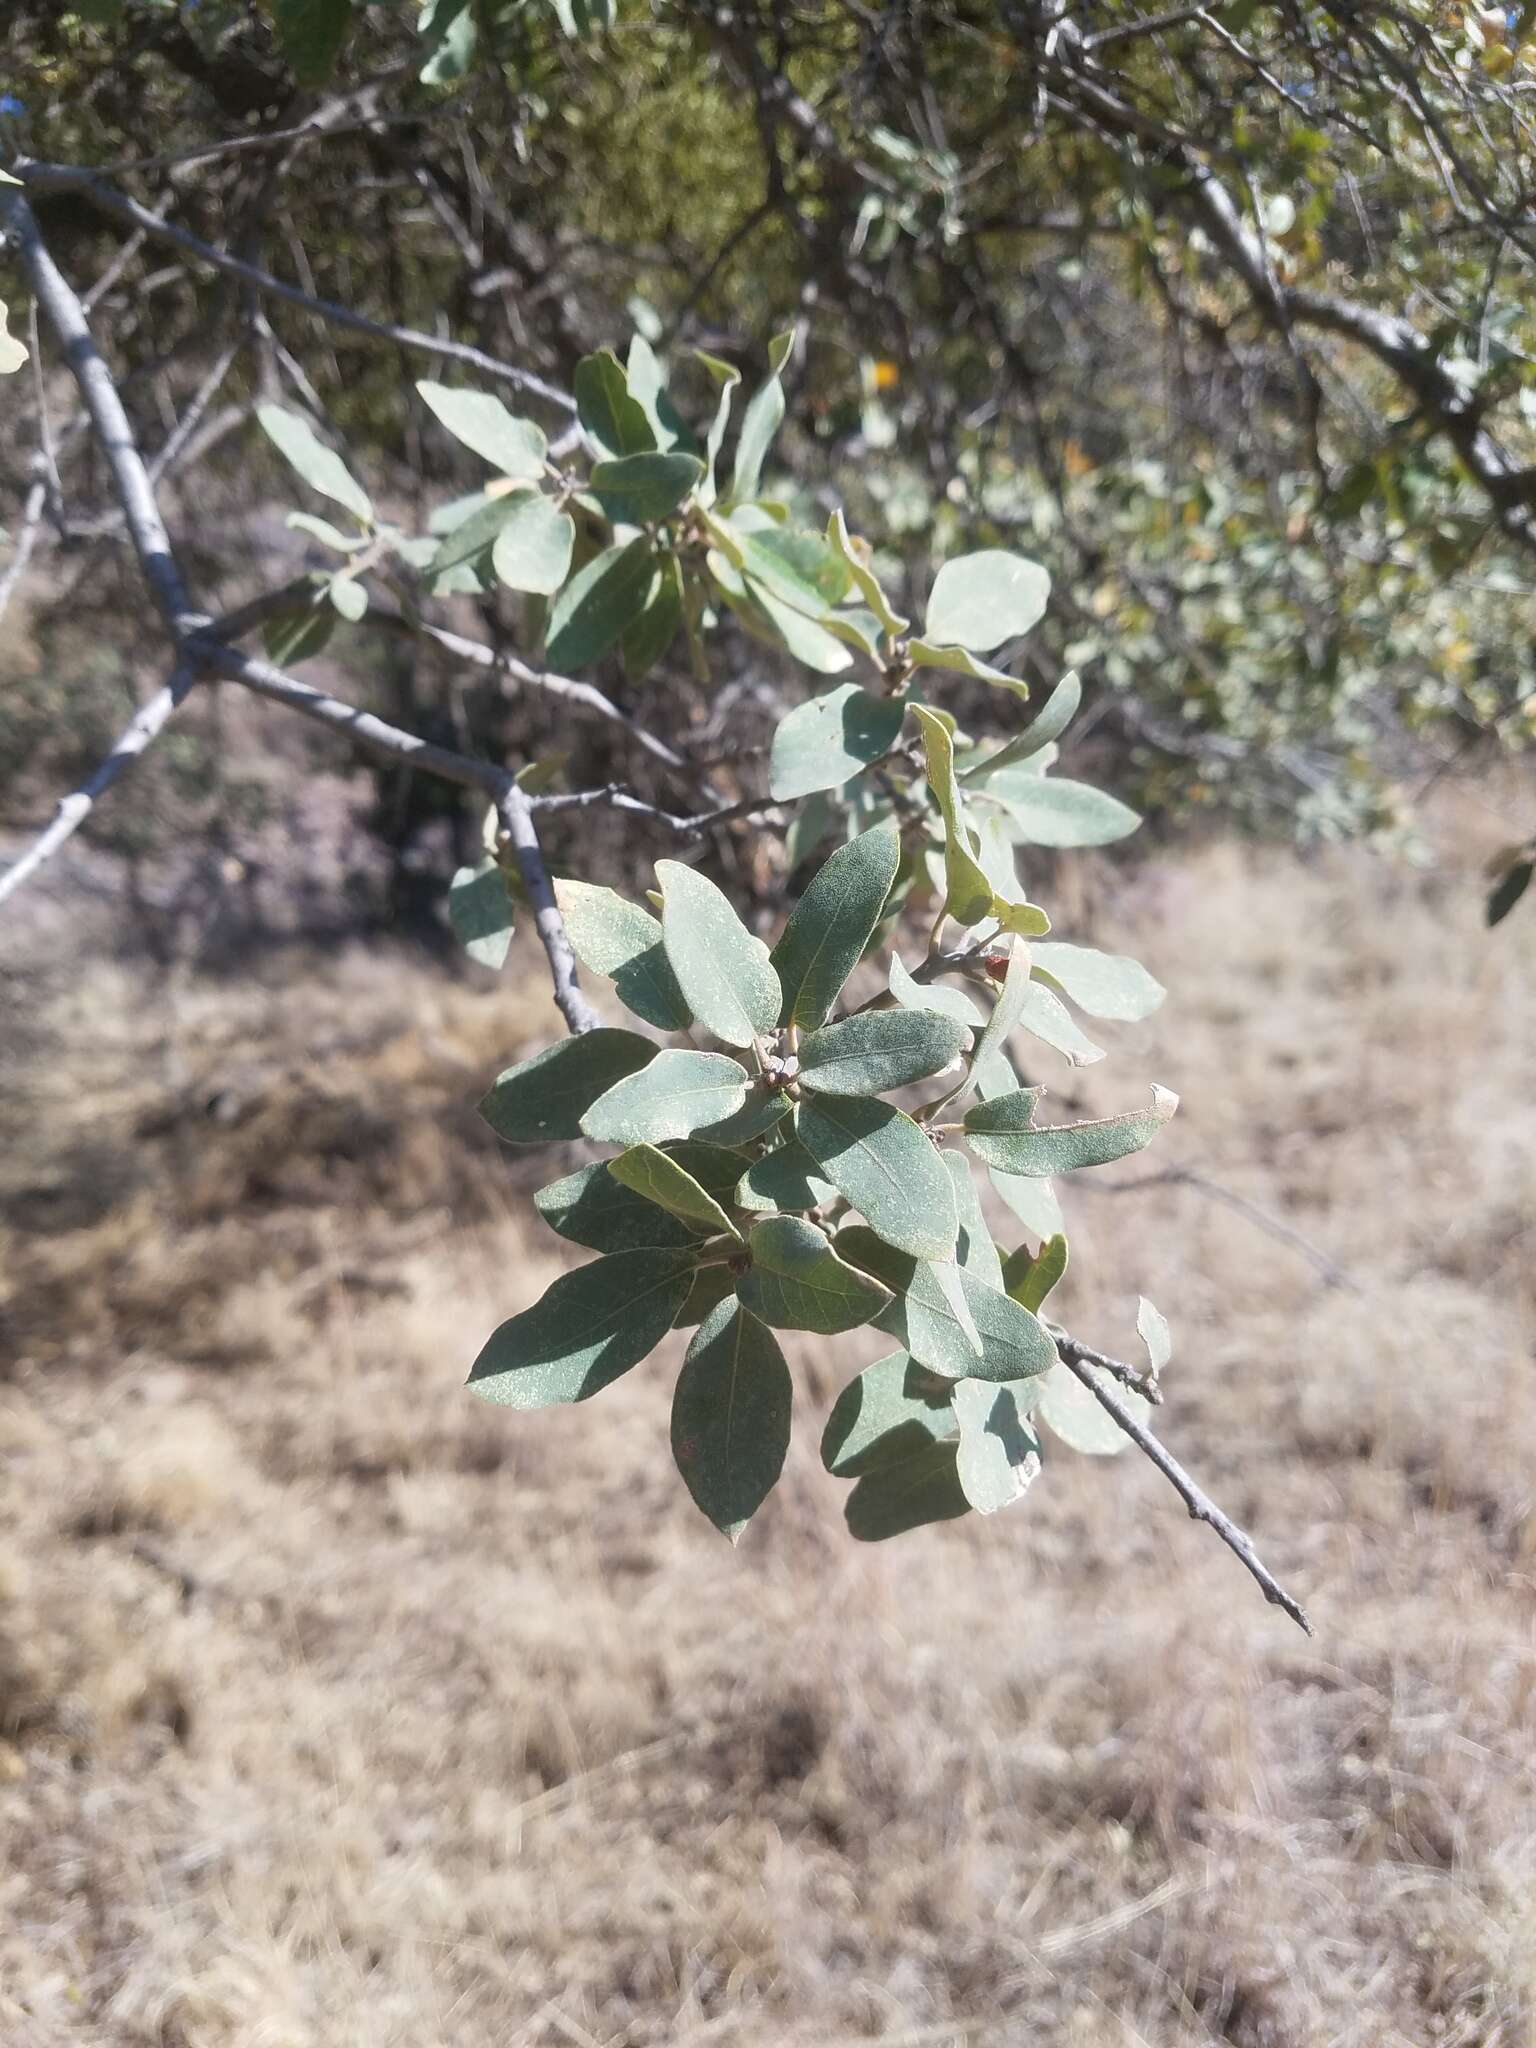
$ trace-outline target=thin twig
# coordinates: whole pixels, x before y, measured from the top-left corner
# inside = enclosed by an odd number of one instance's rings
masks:
[[[1164,1186],[1186,1186],[1234,1210],[1267,1234],[1293,1248],[1312,1265],[1326,1286],[1361,1295],[1366,1291],[1349,1272],[1297,1230],[1249,1199],[1189,1167],[1172,1166],[1155,1172],[1120,1180],[1086,1177],[1077,1184],[1081,1192],[1114,1194],[1138,1192]]]
[[[1083,1383],[1135,1445],[1169,1481],[1182,1498],[1192,1518],[1208,1525],[1254,1577],[1270,1603],[1280,1607],[1309,1636],[1314,1632],[1303,1606],[1280,1585],[1259,1557],[1248,1535],[1216,1506],[1156,1437],[1138,1421],[1123,1401],[1077,1353],[1080,1348],[1069,1339],[1057,1345],[1064,1364]]]
[[[12,167],[25,186],[41,192],[77,191],[101,211],[124,220],[152,237],[175,246],[206,266],[286,301],[330,323],[440,359],[456,362],[537,396],[566,413],[575,413],[573,398],[536,375],[467,344],[435,337],[396,323],[376,321],[340,303],[315,296],[257,266],[221,250],[107,184],[88,169],[22,159]]]
[[[1089,1346],[1051,1324],[1050,1331],[1063,1357],[1069,1355],[1078,1361],[1108,1374],[1129,1390],[1139,1395],[1153,1405],[1160,1405],[1164,1399],[1156,1372],[1147,1368],[1138,1368]]]

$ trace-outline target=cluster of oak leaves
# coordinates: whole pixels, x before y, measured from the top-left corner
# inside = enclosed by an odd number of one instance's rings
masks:
[[[846,1508],[850,1530],[866,1540],[1018,1499],[1040,1468],[1039,1421],[1081,1450],[1113,1449],[1125,1440],[1063,1363],[1040,1308],[1066,1263],[1061,1234],[1002,1258],[981,1215],[971,1158],[1040,1225],[1051,1222],[1049,1177],[1143,1148],[1176,1107],[1166,1090],[1141,1114],[1037,1127],[1038,1087],[1021,1087],[1006,1048],[1014,1030],[1063,1006],[1022,938],[965,957],[953,973],[1001,980],[987,1020],[965,991],[911,973],[892,955],[888,987],[838,1013],[847,983],[878,936],[900,858],[900,833],[889,819],[838,847],[809,884],[771,952],[708,879],[674,860],[656,864],[660,917],[598,885],[561,882],[559,900],[576,953],[640,1019],[685,1041],[663,1047],[635,1031],[607,1027],[564,1040],[501,1075],[481,1109],[501,1137],[524,1143],[583,1138],[623,1148],[543,1188],[535,1205],[555,1232],[602,1255],[556,1281],[537,1304],[500,1326],[477,1359],[469,1384],[485,1399],[522,1408],[586,1399],[643,1359],[673,1327],[697,1327],[675,1387],[671,1439],[678,1467],[699,1508],[734,1539],[775,1484],[789,1444],[793,1385],[775,1330],[837,1333],[872,1324],[900,1347],[855,1376],[838,1400],[821,1442],[828,1470],[855,1483]],[[1043,949],[1090,1000],[1101,955],[1061,946]],[[1155,1367],[1167,1353],[1156,1311],[1142,1316]],[[910,1111],[885,1097],[909,1090]]]
[[[800,805],[788,841],[791,870],[828,840],[841,842],[808,884],[771,952],[707,878],[678,861],[659,862],[653,912],[586,881],[560,880],[556,894],[575,955],[641,1020],[677,1043],[611,1027],[576,1034],[502,1074],[481,1107],[493,1129],[513,1143],[596,1141],[620,1150],[545,1187],[535,1203],[552,1230],[599,1254],[494,1332],[470,1379],[484,1398],[521,1409],[586,1399],[643,1359],[673,1327],[696,1328],[675,1388],[672,1449],[693,1499],[734,1540],[774,1485],[789,1445],[793,1385],[775,1331],[833,1334],[872,1324],[899,1348],[855,1376],[835,1406],[821,1445],[828,1470],[851,1481],[848,1526],[866,1540],[1019,1499],[1040,1468],[1039,1423],[1079,1451],[1111,1452],[1127,1440],[1041,1311],[1067,1260],[1053,1176],[1139,1151],[1177,1107],[1161,1088],[1147,1111],[1095,1121],[1037,1126],[1041,1089],[1022,1085],[1011,1047],[1020,1031],[1076,1066],[1103,1056],[1073,1013],[1134,1021],[1163,995],[1138,962],[1058,940],[1019,880],[1018,848],[1099,845],[1135,829],[1137,815],[1099,790],[1049,773],[1081,692],[1068,675],[1032,722],[990,746],[929,697],[928,684],[956,675],[1012,708],[1027,686],[985,658],[1037,623],[1050,587],[1040,566],[1000,548],[947,560],[933,582],[920,630],[890,604],[869,549],[834,512],[824,533],[803,528],[763,475],[783,413],[784,335],[724,457],[738,372],[704,357],[718,397],[707,432],[692,431],[668,396],[662,365],[640,335],[623,363],[606,349],[580,363],[573,384],[586,469],[490,395],[423,381],[417,391],[442,427],[490,471],[477,493],[442,507],[419,539],[394,529],[344,463],[298,415],[264,406],[260,424],[296,473],[349,517],[348,530],[303,510],[289,516],[335,563],[266,631],[273,655],[290,663],[318,651],[336,624],[364,621],[373,582],[419,577],[434,598],[506,588],[521,594],[551,667],[569,673],[616,654],[634,683],[681,643],[706,675],[703,634],[724,616],[827,679],[865,663],[866,681],[836,681],[780,720],[769,756],[771,797]],[[517,876],[492,832],[484,864],[455,878],[449,914],[476,959],[500,966],[510,941]],[[1036,1242],[1003,1257],[983,1220],[971,1160]],[[926,954],[910,969],[898,951],[903,911],[921,905],[932,930]],[[1154,1375],[1169,1352],[1166,1324],[1145,1301],[1138,1322]],[[1146,1404],[1129,1391],[1116,1398],[1139,1421]]]

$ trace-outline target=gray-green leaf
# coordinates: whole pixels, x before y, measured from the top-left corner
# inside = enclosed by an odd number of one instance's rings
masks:
[[[607,1165],[612,1178],[687,1223],[713,1234],[726,1234],[739,1238],[740,1232],[714,1197],[673,1157],[647,1142],[632,1147]]]
[[[646,452],[597,463],[591,473],[591,489],[610,520],[638,525],[666,518],[680,505],[704,476],[704,464],[690,454]]]
[[[550,662],[559,669],[581,668],[595,661],[611,649],[643,611],[649,596],[654,568],[654,555],[649,539],[642,536],[623,546],[609,547],[582,568],[560,592],[552,607],[546,649]]]
[[[303,416],[277,405],[265,404],[257,407],[258,423],[290,465],[310,487],[340,503],[366,525],[373,522],[374,509],[368,495],[354,479],[341,458],[321,442]]]
[[[1005,1173],[1044,1178],[1060,1173],[1113,1162],[1145,1148],[1177,1110],[1178,1097],[1169,1090],[1154,1085],[1152,1107],[1148,1112],[1035,1129],[1030,1122],[1040,1090],[1023,1090],[973,1106],[966,1114],[964,1127],[968,1142],[982,1160]]]
[[[861,957],[877,925],[900,862],[900,838],[893,822],[887,821],[838,848],[810,881],[770,956],[784,992],[780,1021],[813,1031],[823,1023],[838,994]]]
[[[1034,969],[1079,1007],[1092,1016],[1119,1021],[1139,1021],[1154,1012],[1164,998],[1165,990],[1136,960],[1065,942],[1037,942],[1030,948]]]
[[[733,1115],[747,1102],[748,1077],[738,1062],[722,1054],[664,1048],[642,1070],[620,1080],[590,1105],[581,1119],[581,1134],[600,1141],[631,1145],[682,1138]]]
[[[1058,1363],[1045,1378],[1035,1412],[1068,1447],[1086,1455],[1109,1456],[1123,1451],[1131,1440],[1065,1363]],[[1145,1423],[1151,1412],[1150,1403],[1133,1391],[1116,1386],[1110,1389],[1138,1423]],[[1103,1377],[1096,1369],[1089,1367],[1095,1378]]]
[[[533,1205],[552,1230],[571,1241],[601,1252],[615,1252],[647,1247],[681,1248],[698,1242],[699,1234],[678,1218],[615,1180],[604,1162],[584,1167],[536,1192]]]
[[[779,374],[793,344],[793,331],[774,337],[769,349],[770,374],[745,407],[733,468],[730,496],[737,501],[754,498],[759,490],[763,463],[784,417],[785,401]]]
[[[957,1473],[957,1441],[919,1443],[914,1440],[897,1454],[881,1462],[858,1479],[846,1504],[845,1518],[850,1534],[860,1541],[881,1541],[923,1526],[965,1515],[970,1509]]]
[[[844,684],[795,708],[777,725],[770,753],[770,792],[784,802],[844,783],[891,750],[900,732],[906,708],[900,700],[878,697],[854,684]]]
[[[844,1257],[866,1270],[892,1291],[893,1301],[875,1320],[920,1362],[947,1377],[1007,1382],[1031,1377],[1047,1370],[1056,1358],[1054,1343],[1036,1317],[1004,1293],[963,1268],[957,1270],[976,1340],[966,1327],[933,1263],[899,1254],[863,1226],[853,1224],[838,1232],[837,1244]]]
[[[958,1227],[952,1184],[939,1154],[921,1128],[893,1106],[869,1097],[822,1097],[805,1100],[798,1113],[797,1133],[823,1173],[889,1244],[918,1258],[946,1258],[954,1251]]]
[[[999,803],[1006,813],[1012,838],[1019,843],[1056,848],[1076,848],[1112,843],[1133,833],[1142,822],[1138,813],[1114,797],[1086,783],[1019,770],[996,773],[980,792],[985,798]]]
[[[1040,565],[1004,550],[982,550],[945,563],[935,580],[925,618],[925,639],[936,644],[958,646],[983,654],[1030,629],[1044,613],[1050,592],[1050,577]]]
[[[625,372],[612,350],[605,349],[583,358],[576,368],[573,387],[581,425],[609,459],[653,451],[657,443],[643,407],[630,393]]]
[[[986,1021],[977,1005],[961,990],[920,982],[906,969],[899,956],[893,954],[889,976],[890,993],[902,1007],[946,1017],[979,1031]]]
[[[733,1298],[727,1297],[713,1309],[692,1340],[675,1391],[670,1429],[674,1459],[694,1502],[734,1543],[779,1478],[790,1439],[793,1382],[777,1342],[762,1323]]]
[[[722,891],[698,872],[675,861],[658,861],[655,868],[663,896],[662,929],[666,954],[692,1012],[712,1034],[729,1044],[744,1048],[776,1028],[783,994],[766,945],[744,927]]]
[[[547,596],[559,591],[568,574],[575,537],[575,522],[541,493],[519,493],[511,498],[508,512],[494,538],[491,557],[493,569],[500,582],[513,590]]]
[[[864,1011],[813,1032],[800,1044],[800,1080],[805,1089],[824,1094],[868,1096],[879,1094],[940,1072],[952,1064],[971,1042],[968,1027],[927,1011],[895,1009]]]
[[[989,1386],[973,1380],[961,1382],[955,1389],[954,1406],[959,1426],[957,1477],[969,1505],[984,1514],[993,1513],[1019,1499],[1042,1468],[1039,1439],[1024,1422],[1015,1388]]]
[[[779,1214],[751,1227],[748,1240],[752,1266],[738,1277],[737,1291],[743,1303],[771,1326],[835,1334],[869,1323],[890,1300],[889,1291],[840,1259],[822,1231],[800,1217]]]
[[[507,477],[535,482],[543,476],[547,446],[543,432],[534,422],[513,415],[501,400],[490,394],[446,386],[431,380],[419,380],[415,388],[442,425],[456,439]]]
[[[498,970],[504,963],[510,947],[514,923],[513,906],[502,871],[497,863],[488,859],[477,866],[458,869],[448,891],[448,915],[453,932],[472,959],[484,966]]]
[[[959,1227],[956,1254],[957,1264],[988,1286],[1004,1290],[1002,1262],[983,1215],[969,1163],[961,1152],[946,1148],[941,1154],[954,1188]]]
[[[951,1435],[957,1426],[952,1403],[956,1383],[932,1374],[900,1350],[868,1366],[844,1387],[829,1416],[820,1445],[822,1463],[835,1476],[852,1478],[924,1445]]]
[[[499,1137],[521,1143],[574,1139],[584,1134],[583,1118],[588,1109],[625,1076],[632,1076],[652,1062],[657,1049],[651,1040],[625,1030],[604,1027],[562,1039],[531,1058],[503,1072],[479,1105],[480,1113]]]
[[[580,962],[593,972],[610,977],[621,1000],[635,1014],[663,1031],[685,1031],[694,1020],[663,948],[661,924],[649,912],[605,887],[562,877],[553,887],[570,942]]]
[[[755,1161],[742,1175],[735,1195],[738,1207],[759,1211],[804,1211],[831,1203],[838,1191],[815,1172],[815,1163],[798,1138],[793,1138]]]
[[[475,1394],[494,1403],[524,1409],[587,1399],[642,1359],[669,1330],[688,1293],[696,1260],[694,1251],[648,1248],[611,1254],[556,1280],[537,1304],[501,1325],[481,1350],[468,1381]]]

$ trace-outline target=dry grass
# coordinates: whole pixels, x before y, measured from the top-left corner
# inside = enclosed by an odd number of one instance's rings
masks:
[[[1530,1378],[1536,1328],[1536,963],[1525,927],[1483,935],[1466,877],[1216,848],[1152,862],[1112,902],[1107,935],[1133,941],[1176,991],[1169,1009],[1083,1082],[1058,1073],[1056,1104],[1127,1102],[1154,1076],[1186,1096],[1163,1149],[1287,1218],[1351,1271],[1360,1293],[1325,1288],[1299,1254],[1187,1186],[1074,1200],[1074,1315],[1086,1335],[1125,1344],[1138,1289],[1170,1312],[1178,1340],[1164,1429],[1310,1604],[1320,1635],[1304,1642],[1147,1470],[1057,1459],[1014,1514],[855,1551],[814,1457],[814,1422],[841,1372],[877,1347],[801,1348],[802,1442],[778,1497],[736,1554],[711,1534],[665,1469],[667,1371],[659,1359],[583,1410],[528,1419],[484,1409],[458,1390],[479,1338],[557,1270],[464,1107],[498,1059],[546,1031],[542,993],[454,989],[395,959],[274,962],[259,983],[143,988],[102,964],[33,992],[0,1143],[7,1212],[0,1531],[0,2039],[19,2048],[693,2048],[896,2042],[1516,2047],[1536,2040],[1536,1409]]]

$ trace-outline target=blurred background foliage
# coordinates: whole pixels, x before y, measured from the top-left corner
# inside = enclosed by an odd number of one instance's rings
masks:
[[[1162,815],[1222,813],[1308,837],[1407,827],[1424,776],[1536,735],[1536,330],[1530,117],[1536,90],[1524,14],[1431,4],[1155,7],[737,0],[733,3],[263,0],[14,0],[0,29],[0,126],[15,152],[98,168],[197,235],[368,315],[472,342],[565,386],[583,352],[645,332],[686,387],[698,347],[759,374],[766,338],[792,314],[801,324],[778,482],[810,517],[844,501],[899,587],[922,589],[935,561],[972,546],[1008,545],[1047,563],[1056,591],[1025,665],[1043,684],[1076,665],[1090,689],[1082,745],[1119,791]],[[286,485],[249,419],[256,401],[298,396],[402,517],[463,474],[407,395],[420,361],[241,288],[62,191],[37,202],[48,241],[79,286],[107,276],[96,319],[150,447],[184,436],[165,469],[180,527],[210,578],[301,565],[278,517]],[[127,562],[92,455],[82,451],[52,525],[50,569],[28,619],[38,658],[0,703],[0,802],[32,807],[94,735],[101,666],[138,657],[119,627]],[[504,751],[549,743],[547,709],[457,680],[429,656],[386,647],[364,657],[370,692],[415,726]],[[382,779],[369,823],[398,856],[447,808],[462,852],[458,798]],[[691,717],[726,749],[760,744],[749,700],[773,688],[758,654]],[[1,466],[8,505],[27,491],[41,385],[12,380]],[[164,819],[211,818],[207,776],[161,774]],[[292,143],[168,161],[178,152],[308,125]],[[259,814],[265,777],[237,763],[217,785]],[[515,647],[526,621],[485,600],[485,631]],[[189,435],[188,411],[233,343],[242,343]]]

